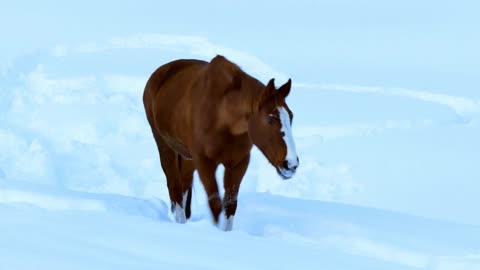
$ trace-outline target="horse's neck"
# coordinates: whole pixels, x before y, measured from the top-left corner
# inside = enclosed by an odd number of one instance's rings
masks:
[[[220,104],[220,107],[218,111],[218,125],[221,127],[227,127],[231,134],[236,135],[244,134],[248,132],[248,122],[250,117],[258,108],[258,91],[249,87],[246,87],[241,89],[232,91],[224,96]]]
[[[248,132],[248,118],[246,117],[240,117],[236,119],[230,125],[229,131],[230,130],[231,135],[240,135],[244,134]]]
[[[245,114],[249,116],[250,115],[257,112],[258,111],[265,88],[260,82],[255,79],[251,78],[253,79],[247,81],[246,85],[242,88],[242,92],[243,102],[246,106],[244,110],[245,110]]]

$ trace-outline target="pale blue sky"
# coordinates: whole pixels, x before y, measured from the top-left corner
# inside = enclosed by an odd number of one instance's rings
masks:
[[[20,123],[13,119],[16,115],[13,88],[37,89],[39,84],[58,89],[51,95],[62,95],[62,86],[74,88],[68,95],[76,95],[74,83],[60,80],[66,78],[109,77],[103,82],[83,80],[77,88],[104,91],[120,84],[130,94],[154,68],[168,60],[183,57],[206,58],[217,51],[235,59],[247,70],[264,80],[277,74],[292,78],[295,84],[289,101],[295,113],[294,133],[311,163],[319,168],[309,181],[322,183],[324,176],[333,187],[349,180],[362,188],[332,197],[337,201],[397,210],[425,216],[442,218],[460,222],[480,224],[477,208],[479,204],[480,174],[478,163],[480,156],[480,82],[480,32],[479,3],[474,1],[304,1],[132,1],[128,3],[88,1],[74,3],[48,1],[12,1],[3,3],[0,12],[0,59],[2,102],[7,109],[0,110],[11,122],[29,138],[36,138],[41,117],[48,123],[56,113],[42,110],[36,121],[26,125],[35,131],[25,131]],[[91,132],[93,138],[107,129],[100,120]],[[108,80],[110,75],[129,76],[139,79],[127,81]],[[15,167],[0,164],[7,177]],[[43,76],[57,80],[56,84],[46,83]],[[331,169],[343,165],[348,168],[347,172]],[[49,164],[56,164],[55,155],[50,153]],[[0,128],[9,130],[13,124],[0,124]],[[115,173],[122,175],[123,170],[120,165]],[[88,123],[88,118],[81,118],[82,123]]]

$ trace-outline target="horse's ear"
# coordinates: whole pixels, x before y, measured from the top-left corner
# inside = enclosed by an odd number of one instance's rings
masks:
[[[266,101],[267,100],[274,95],[275,91],[274,78],[272,78],[268,83],[265,89],[262,97],[262,101]]]
[[[290,92],[291,88],[291,79],[289,79],[286,83],[279,88],[278,93],[281,97],[286,98]]]
[[[266,87],[267,90],[270,91],[275,90],[274,80],[276,79],[272,78],[268,83]]]

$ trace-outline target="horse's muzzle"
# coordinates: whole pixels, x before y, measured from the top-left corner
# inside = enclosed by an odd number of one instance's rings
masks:
[[[293,177],[295,173],[295,171],[287,170],[280,168],[279,170],[277,167],[277,171],[278,175],[284,180],[287,180]]]
[[[282,165],[281,167],[277,167],[277,172],[282,179],[286,180],[291,178],[294,176],[299,165],[299,161],[297,157],[296,163],[295,161],[293,162],[285,160]]]

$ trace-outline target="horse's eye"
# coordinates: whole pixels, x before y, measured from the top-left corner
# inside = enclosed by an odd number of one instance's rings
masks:
[[[275,122],[275,116],[271,115],[269,115],[268,119],[268,123],[269,125],[273,125]]]

